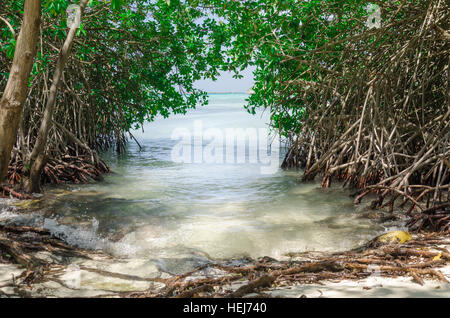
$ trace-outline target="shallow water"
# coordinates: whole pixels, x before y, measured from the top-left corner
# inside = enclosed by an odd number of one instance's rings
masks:
[[[242,108],[246,95],[225,94],[211,96],[210,105],[169,119],[159,119],[145,126],[145,132],[137,131],[133,133],[143,147],[142,151],[132,140],[128,145],[127,152],[119,156],[104,154],[114,173],[106,176],[104,182],[80,186],[69,186],[66,191],[49,187],[46,192],[59,197],[51,206],[27,218],[43,225],[72,244],[87,248],[102,249],[126,260],[123,264],[139,263],[132,274],[149,273],[156,269],[170,273],[182,272],[212,259],[269,256],[282,259],[286,253],[304,251],[336,251],[352,248],[383,231],[383,227],[357,216],[365,207],[355,207],[347,193],[337,186],[324,190],[315,183],[302,184],[298,181],[300,172],[278,170],[271,174],[261,174],[261,164],[248,162],[223,164],[197,163],[175,163],[172,159],[172,149],[178,141],[170,139],[174,129],[184,127],[193,132],[195,121],[200,121],[204,129],[215,127],[222,131],[226,128],[265,128],[268,121],[268,114],[250,115]],[[243,157],[249,159],[250,152]]]

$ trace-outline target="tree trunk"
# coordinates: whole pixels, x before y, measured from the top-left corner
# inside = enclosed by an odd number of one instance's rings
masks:
[[[49,130],[50,130],[52,123],[52,117],[59,86],[63,72],[67,62],[78,27],[75,22],[71,27],[59,54],[49,94],[44,112],[43,117],[36,141],[29,159],[29,164],[30,168],[29,175],[25,181],[25,190],[28,192],[40,192],[40,180],[42,171],[45,166],[47,158],[45,153]],[[87,4],[88,0],[81,0],[79,4],[80,10],[80,15],[82,15]]]
[[[9,76],[8,81],[0,101],[0,183],[6,177],[12,149],[16,139],[22,112],[25,101],[28,94],[28,84],[30,73],[32,69],[34,58],[36,54],[36,50],[40,27],[41,7],[41,0],[26,0],[24,6],[24,16],[20,32],[17,41],[14,57]]]

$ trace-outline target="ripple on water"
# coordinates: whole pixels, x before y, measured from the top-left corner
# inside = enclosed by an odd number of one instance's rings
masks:
[[[104,182],[80,186],[68,186],[68,192],[58,197],[58,201],[41,215],[45,227],[69,243],[80,247],[104,250],[128,259],[130,264],[136,260],[144,260],[137,271],[144,272],[146,267],[153,269],[156,265],[161,270],[177,272],[210,259],[249,256],[255,257],[266,256],[278,258],[289,252],[298,252],[308,250],[336,251],[351,248],[383,231],[382,227],[373,226],[371,221],[355,218],[363,207],[356,209],[345,192],[337,187],[320,191],[320,185],[313,183],[299,184],[300,173],[296,171],[278,171],[272,175],[262,175],[259,166],[250,163],[218,165],[175,163],[171,161],[171,150],[176,141],[170,139],[173,129],[181,127],[192,129],[195,120],[203,120],[204,127],[229,128],[266,127],[270,113],[263,116],[252,116],[242,109],[246,95],[234,96],[215,96],[208,108],[193,111],[186,116],[175,116],[165,120],[157,120],[145,126],[145,133],[134,133],[143,147],[142,152],[132,141],[128,145],[128,151],[119,156],[115,154],[104,154],[114,173],[106,176]],[[114,242],[107,237],[118,232],[118,241]]]

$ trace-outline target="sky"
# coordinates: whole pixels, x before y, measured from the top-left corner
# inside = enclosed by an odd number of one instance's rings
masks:
[[[252,87],[254,83],[253,78],[253,73],[254,67],[250,67],[241,72],[244,78],[239,79],[235,79],[232,77],[234,73],[230,72],[221,72],[220,78],[219,76],[215,82],[210,79],[197,81],[194,85],[197,88],[205,91],[209,93],[227,93],[231,92],[236,93],[245,93],[248,89]]]

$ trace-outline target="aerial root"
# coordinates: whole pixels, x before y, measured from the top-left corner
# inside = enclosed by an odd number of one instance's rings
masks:
[[[106,163],[92,151],[84,150],[80,150],[76,152],[70,146],[65,153],[55,153],[49,157],[46,164],[43,169],[41,179],[42,183],[57,184],[73,183],[77,184],[90,182],[92,180],[99,181],[103,180],[103,174],[110,172],[110,169]],[[11,196],[20,199],[34,199],[31,195],[23,192],[24,183],[27,173],[24,163],[19,153],[13,153],[10,165],[8,170],[7,185],[0,186],[0,195],[7,196]]]
[[[311,181],[317,177],[323,187],[329,187],[333,182],[340,181],[346,187],[357,190],[355,205],[365,198],[371,199],[371,209],[389,208],[392,212],[395,207],[406,208],[406,214],[411,217],[411,230],[446,231],[450,229],[450,133],[450,111],[448,41],[443,35],[442,23],[448,20],[449,3],[426,1],[394,4],[390,2],[379,2],[380,7],[386,7],[386,26],[341,39],[335,43],[317,44],[317,48],[310,53],[301,49],[280,47],[280,60],[291,68],[308,70],[307,81],[302,73],[279,79],[279,100],[300,100],[299,105],[280,102],[273,105],[270,111],[290,123],[302,123],[279,128],[290,146],[283,162],[282,168],[296,167],[304,169],[303,181]],[[401,12],[407,16],[413,12],[421,12],[403,20],[395,16]],[[295,106],[302,110],[302,116],[289,114]],[[324,12],[330,8],[324,3]]]

